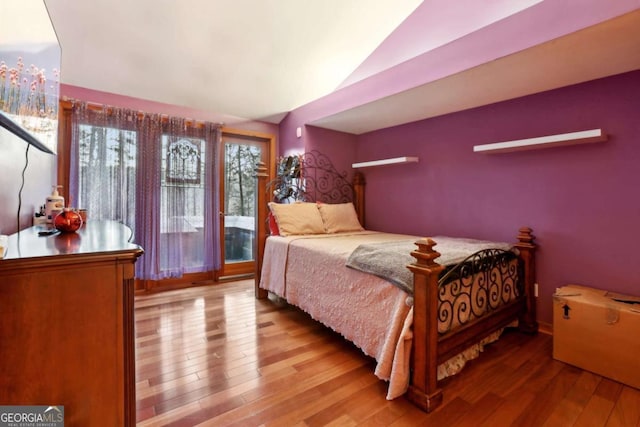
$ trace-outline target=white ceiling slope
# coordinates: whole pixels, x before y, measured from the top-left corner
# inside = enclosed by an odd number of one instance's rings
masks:
[[[495,0],[479,2],[478,0],[427,0],[427,4],[423,4],[419,7],[388,37],[384,41],[339,87],[344,87],[371,76],[470,34],[503,19],[507,18],[542,1],[543,0]]]
[[[287,112],[331,92],[368,57],[383,40],[420,4],[419,0],[165,0],[45,0],[62,49],[62,82],[71,85],[248,119],[279,122]]]
[[[359,134],[515,98],[626,72],[640,69],[640,10],[621,16],[564,36],[407,90],[313,121],[313,125],[355,134]]]
[[[277,123],[290,111],[311,102],[374,80],[379,76],[443,48],[446,52],[458,43],[480,38],[488,27],[544,6],[564,5],[583,14],[579,3],[549,3],[538,0],[491,0],[490,6],[477,0],[268,0],[44,0],[62,48],[61,80],[66,84],[210,112],[212,121],[222,116],[227,124],[248,119]],[[610,20],[474,66],[470,66],[421,85],[347,108],[340,112],[332,111],[310,124],[357,134],[487,104],[640,68],[640,10]],[[640,4],[640,0],[624,0],[623,4]]]

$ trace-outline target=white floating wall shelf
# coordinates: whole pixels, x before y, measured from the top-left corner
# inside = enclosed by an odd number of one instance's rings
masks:
[[[510,152],[571,145],[600,142],[607,140],[607,136],[602,129],[594,129],[590,130],[525,139],[501,142],[474,146],[472,151],[477,152],[496,153],[503,152]]]
[[[411,163],[418,162],[418,157],[399,157],[395,158],[392,158],[366,162],[354,163],[352,164],[352,168],[362,168],[380,166],[396,164]]]

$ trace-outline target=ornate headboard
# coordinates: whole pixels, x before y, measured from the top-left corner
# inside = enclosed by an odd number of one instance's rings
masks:
[[[288,201],[303,201],[310,202],[319,201],[327,203],[335,203],[354,202],[354,185],[346,179],[347,172],[339,173],[328,157],[315,149],[304,154],[282,157],[277,166],[276,178],[267,184],[267,191],[272,191],[274,201],[286,203]]]
[[[267,183],[267,198],[280,203],[289,203],[297,201],[333,203],[353,202],[360,221],[364,225],[364,178],[359,172],[355,173],[353,182],[348,181],[346,172],[339,172],[328,157],[316,150],[312,150],[303,154],[283,157],[279,160],[277,167],[276,178]]]
[[[339,173],[329,158],[315,149],[304,154],[282,157],[277,164],[276,178],[266,183],[266,169],[264,164],[259,164],[256,169],[258,202],[257,234],[256,267],[256,295],[261,298],[267,295],[258,287],[262,262],[262,257],[267,234],[267,213],[266,204],[270,201],[282,203],[289,203],[297,201],[333,203],[340,203],[353,202],[361,225],[365,226],[364,203],[364,189],[365,183],[363,175],[357,171],[354,175],[353,182],[349,182],[346,172]]]

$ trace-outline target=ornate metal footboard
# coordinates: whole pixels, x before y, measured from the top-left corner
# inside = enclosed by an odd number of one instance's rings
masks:
[[[408,399],[429,413],[442,403],[442,390],[437,383],[437,365],[490,334],[517,320],[521,330],[534,334],[537,330],[534,289],[535,283],[535,244],[531,228],[524,227],[519,230],[518,241],[514,246],[518,249],[517,259],[510,260],[511,255],[491,250],[476,253],[440,278],[444,267],[435,261],[440,255],[434,248],[436,242],[429,238],[416,241],[418,248],[410,254],[417,260],[407,267],[414,273],[414,311],[411,383],[408,392]],[[481,316],[460,321],[460,313],[470,313],[475,312]],[[473,292],[468,282],[473,279],[481,283]],[[439,332],[439,324],[443,322],[449,326]],[[506,298],[504,293],[513,293],[513,299]],[[448,292],[452,298],[450,303],[444,297]],[[454,320],[458,320],[461,324],[454,326]]]
[[[524,295],[524,285],[522,279],[522,266],[514,252],[497,249],[488,249],[474,253],[458,264],[445,271],[438,281],[438,334],[443,335],[450,332],[455,328],[488,314]]]

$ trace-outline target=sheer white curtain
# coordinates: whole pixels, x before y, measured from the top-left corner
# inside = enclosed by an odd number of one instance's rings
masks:
[[[81,101],[75,101],[72,113],[71,184],[70,192],[77,206],[88,210],[89,220],[106,219],[121,221],[133,229],[135,242],[142,246],[146,253],[136,265],[137,278],[154,280],[171,277],[179,277],[184,273],[210,271],[220,268],[219,239],[219,187],[216,182],[219,175],[218,155],[221,134],[219,125],[207,122],[196,125],[186,119],[142,113],[128,109],[113,107],[93,108]]]

